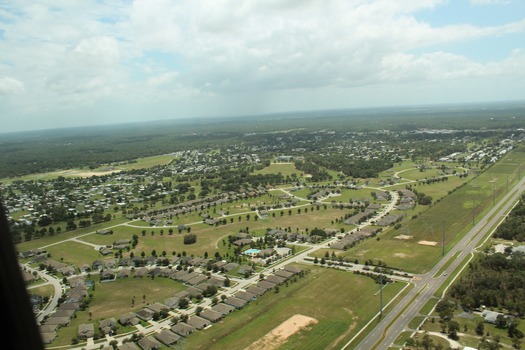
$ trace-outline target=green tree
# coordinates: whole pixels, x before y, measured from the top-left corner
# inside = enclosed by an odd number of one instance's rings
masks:
[[[426,350],[430,350],[431,349],[433,345],[433,341],[430,337],[427,331],[424,335],[421,342],[421,346]]]
[[[484,323],[483,321],[479,321],[476,326],[475,331],[476,334],[480,336],[482,336],[484,333]]]
[[[459,323],[453,320],[452,320],[448,322],[448,334],[451,339],[456,340],[458,339],[458,335],[457,334],[460,329],[460,327]]]

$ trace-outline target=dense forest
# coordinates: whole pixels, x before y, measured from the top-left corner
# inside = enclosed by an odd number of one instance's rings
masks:
[[[468,273],[461,277],[458,283],[454,284],[450,290],[450,296],[460,300],[463,307],[470,309],[478,308],[483,305],[487,307],[500,308],[508,310],[508,312],[521,316],[525,316],[525,254],[521,253],[508,254],[496,253],[481,256],[478,260],[470,263]]]
[[[491,253],[487,251],[476,260],[470,263],[468,273],[462,276],[458,283],[454,284],[450,290],[450,296],[459,299],[464,307],[471,309],[483,306],[505,309],[509,312],[521,316],[525,316],[525,254],[518,251],[513,251],[510,246],[504,253]],[[509,239],[523,239],[523,220],[525,211],[524,196],[522,199],[496,231],[494,236]]]
[[[524,106],[517,104],[495,105],[478,106],[446,106],[434,107],[340,110],[264,115],[251,118],[228,118],[188,119],[107,126],[50,130],[21,133],[0,134],[0,178],[13,177],[34,173],[82,167],[96,167],[103,164],[126,161],[142,157],[207,147],[214,148],[234,144],[242,144],[264,147],[281,154],[294,149],[299,143],[305,151],[319,150],[328,145],[335,145],[348,137],[347,133],[376,132],[383,130],[406,132],[422,129],[453,129],[468,133],[483,133],[486,138],[496,131],[511,134],[518,128],[522,127],[525,117]],[[376,162],[359,162],[346,157],[347,161],[339,164],[336,152],[325,160],[327,168],[342,172],[351,176],[372,176],[387,166],[383,161],[390,162],[394,160],[381,159]],[[414,156],[439,156],[462,150],[465,145],[452,145],[446,141],[448,136],[442,133],[439,140],[433,140],[434,144],[428,143],[429,133],[421,134],[415,132],[410,139],[420,141],[415,150]],[[320,129],[337,131],[335,133],[319,133]],[[356,142],[360,141],[358,136],[352,135]],[[379,140],[389,135],[377,135]],[[399,139],[400,144],[405,140]]]
[[[525,196],[523,196],[519,202],[513,210],[512,215],[507,217],[503,223],[498,227],[494,234],[494,238],[502,238],[508,240],[515,240],[521,242],[525,242]]]

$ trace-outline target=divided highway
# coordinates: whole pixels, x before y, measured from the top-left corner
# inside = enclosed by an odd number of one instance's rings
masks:
[[[501,220],[515,204],[524,190],[525,182],[525,177],[495,205],[445,256],[428,273],[418,276],[422,279],[413,281],[414,287],[375,327],[354,349],[361,350],[377,349],[381,350],[388,349],[393,343],[400,333],[404,331],[410,322],[433,295],[446,282],[446,278],[442,275],[432,278],[451,259],[458,254],[452,263],[446,268],[445,273],[450,274],[459,266],[466,256],[472,253],[491,228],[498,224]],[[350,349],[351,343],[347,343],[342,349]]]

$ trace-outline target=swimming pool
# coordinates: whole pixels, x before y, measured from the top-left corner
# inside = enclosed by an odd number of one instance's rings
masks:
[[[252,248],[247,250],[243,253],[246,255],[252,255],[257,254],[261,251],[258,249],[254,249]]]

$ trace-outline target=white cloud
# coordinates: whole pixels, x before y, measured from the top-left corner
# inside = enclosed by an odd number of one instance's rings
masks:
[[[107,37],[97,37],[82,39],[73,50],[73,52],[81,64],[96,65],[111,66],[119,62],[119,50],[117,45],[117,41],[113,38],[105,36]]]
[[[16,95],[25,93],[25,89],[24,84],[20,81],[16,79],[9,77],[2,77],[4,78],[0,78],[0,95]]]
[[[44,0],[37,3],[21,0],[10,7],[0,7],[0,28],[3,34],[0,42],[0,94],[18,94],[19,107],[12,110],[30,110],[32,114],[44,110],[84,108],[114,101],[131,106],[146,105],[160,101],[186,107],[175,110],[199,111],[203,114],[225,114],[219,108],[244,108],[235,103],[235,96],[241,96],[256,105],[257,96],[271,96],[280,102],[272,106],[275,110],[292,108],[281,95],[293,99],[294,94],[309,95],[309,102],[315,104],[316,93],[324,99],[334,91],[342,103],[346,102],[343,91],[382,91],[380,86],[399,84],[454,84],[463,79],[516,79],[523,76],[523,41],[517,43],[515,52],[502,59],[486,62],[464,52],[447,52],[446,46],[473,43],[488,46],[484,40],[513,34],[515,38],[525,33],[525,19],[494,26],[470,25],[466,13],[464,23],[439,26],[420,20],[418,14],[447,4],[447,0],[328,0],[322,1],[260,0],[183,0],[175,2],[167,0],[91,2]],[[477,0],[473,4],[497,2]]]

